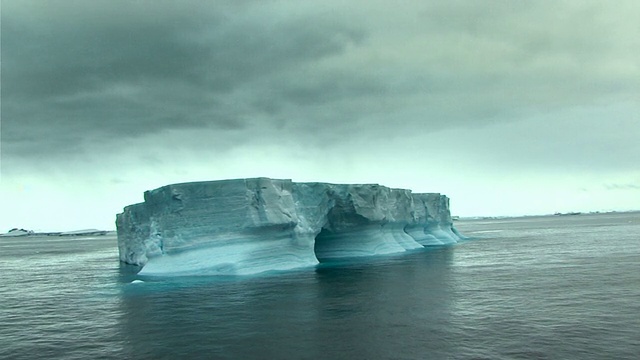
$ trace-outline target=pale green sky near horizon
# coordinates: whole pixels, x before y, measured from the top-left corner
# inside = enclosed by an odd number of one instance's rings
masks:
[[[2,80],[0,138],[0,233],[15,227],[49,231],[87,228],[114,229],[115,214],[128,204],[142,201],[143,192],[169,183],[259,176],[339,183],[371,183],[449,195],[454,215],[487,216],[640,209],[640,4],[636,1],[402,1],[394,4],[384,1],[245,1],[59,1],[3,0],[1,10]]]

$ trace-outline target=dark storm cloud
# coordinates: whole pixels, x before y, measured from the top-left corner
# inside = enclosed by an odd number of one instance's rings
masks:
[[[2,144],[4,157],[38,160],[92,151],[94,143],[110,143],[179,131],[198,129],[204,134],[200,139],[171,140],[191,149],[228,148],[235,142],[277,142],[286,137],[316,146],[347,141],[355,137],[377,139],[429,133],[445,128],[478,126],[517,119],[521,115],[607,101],[629,101],[640,95],[637,62],[640,45],[632,30],[638,30],[633,14],[634,2],[617,2],[615,6],[600,2],[515,2],[509,1],[404,3],[405,7],[383,2],[298,4],[286,2],[134,1],[4,1],[2,15]]]
[[[293,66],[297,63],[341,52],[347,42],[357,40],[362,35],[348,29],[317,25],[309,26],[303,22],[268,27],[263,24],[223,22],[212,20],[172,24],[116,23],[111,26],[91,27],[87,24],[70,24],[50,29],[25,29],[9,20],[2,32],[6,41],[3,45],[6,56],[6,80],[10,82],[12,92],[26,96],[55,97],[102,89],[110,84],[135,83],[151,86],[156,82],[187,83],[203,91],[228,92],[241,83]]]
[[[102,15],[86,3],[73,3],[80,8],[67,7],[68,13],[54,7],[53,3],[34,4],[54,11],[49,15],[44,8],[31,14],[15,4],[2,14],[3,145],[7,155],[27,155],[66,150],[64,144],[75,142],[80,138],[140,136],[169,129],[201,127],[221,130],[242,130],[245,125],[241,117],[248,109],[242,98],[235,102],[228,96],[242,86],[313,61],[341,53],[349,44],[363,41],[364,33],[346,24],[314,16],[270,21],[268,14],[263,18],[248,16],[244,7],[211,5],[200,12],[171,14],[175,7],[148,2],[148,6],[155,7],[155,14],[146,15],[134,6],[139,16],[127,14],[130,2],[118,2],[119,12]],[[304,101],[304,91],[299,91],[291,97],[293,101]]]

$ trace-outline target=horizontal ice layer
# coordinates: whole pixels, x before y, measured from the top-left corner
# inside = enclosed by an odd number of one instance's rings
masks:
[[[318,262],[340,258],[395,253],[433,245],[453,244],[462,238],[452,226],[448,197],[437,193],[415,194],[409,190],[394,189],[374,184],[359,184],[295,183],[290,180],[255,178],[168,185],[145,193],[145,202],[126,207],[116,220],[120,259],[124,262],[144,266],[140,274],[155,275],[174,275],[199,273],[216,274],[249,274],[273,270],[283,270],[314,265]]]
[[[248,275],[267,271],[286,270],[317,265],[318,261],[313,254],[313,249],[309,247],[310,242],[304,246],[292,246],[291,242],[285,237],[278,238],[274,236],[268,239],[257,239],[247,238],[237,241],[233,239],[217,246],[204,247],[176,253],[169,256],[163,256],[152,258],[140,272],[141,275],[153,275],[157,276],[172,275]]]

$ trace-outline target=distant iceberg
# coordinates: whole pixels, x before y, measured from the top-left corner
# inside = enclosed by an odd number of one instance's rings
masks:
[[[3,234],[0,234],[0,237],[18,237],[27,236],[33,234],[34,232],[30,230],[21,229],[17,228],[14,228]]]
[[[116,218],[120,261],[142,266],[141,275],[180,275],[203,274],[233,275],[299,268],[337,259],[403,252],[428,246],[454,244],[462,238],[453,226],[447,197],[438,193],[413,193],[409,190],[389,188],[375,184],[296,183],[289,180],[262,178],[243,179],[172,184],[145,193],[143,203],[127,206]]]
[[[63,236],[87,236],[106,235],[107,231],[103,230],[93,229],[83,229],[81,230],[77,230],[62,232],[61,232],[56,235]]]

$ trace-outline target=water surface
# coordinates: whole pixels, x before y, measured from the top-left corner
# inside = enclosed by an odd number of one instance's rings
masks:
[[[118,264],[115,236],[0,238],[0,299],[0,358],[15,359],[51,358],[72,359],[100,358],[139,359],[214,358],[362,359],[637,359],[640,347],[640,213],[461,221],[456,224],[463,233],[481,238],[453,246],[417,251],[397,256],[368,258],[282,273],[250,277],[143,278],[144,283],[134,283],[137,268]]]

